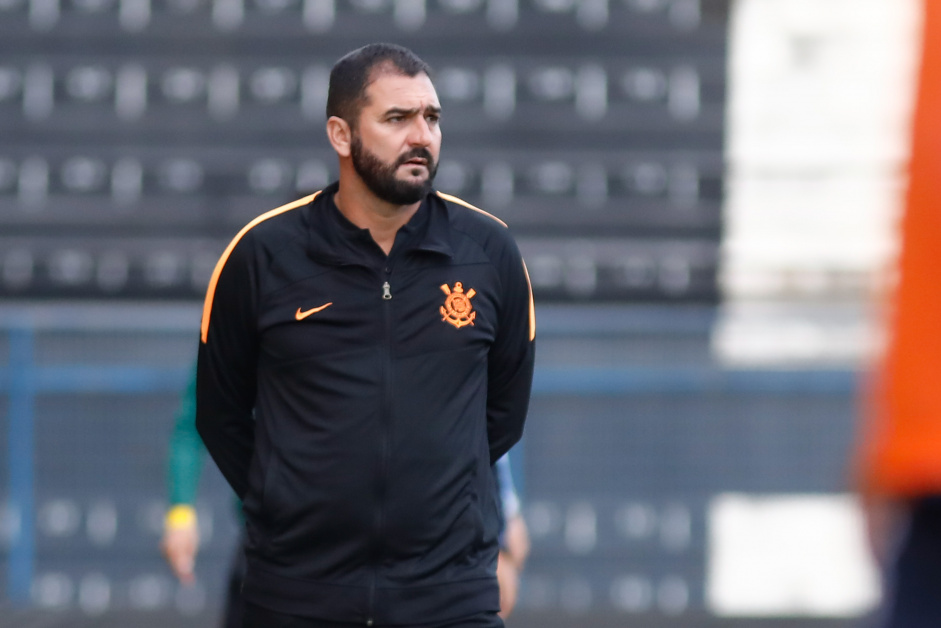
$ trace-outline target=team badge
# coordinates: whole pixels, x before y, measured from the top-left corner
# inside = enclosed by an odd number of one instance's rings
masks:
[[[468,325],[474,325],[474,321],[476,314],[469,300],[476,295],[475,289],[470,289],[465,293],[461,282],[456,282],[452,290],[446,283],[440,286],[442,290],[447,296],[444,305],[439,308],[443,317],[442,320],[447,322],[458,328]]]

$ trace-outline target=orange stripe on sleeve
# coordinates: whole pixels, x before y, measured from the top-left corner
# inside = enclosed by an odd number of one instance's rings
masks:
[[[242,228],[225,249],[218,261],[212,274],[205,297],[201,323],[201,341],[206,344],[208,337],[208,332],[215,291],[220,274],[233,250],[244,235],[258,224],[272,217],[312,202],[321,191],[313,194],[267,212],[257,217]]]
[[[530,277],[524,260],[523,262],[523,268],[526,279],[529,292],[529,317],[530,333],[529,338],[531,342],[535,339],[536,329],[536,323],[534,301]]]

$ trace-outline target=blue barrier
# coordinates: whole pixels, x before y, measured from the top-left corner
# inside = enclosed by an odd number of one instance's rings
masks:
[[[545,367],[537,368],[534,378],[533,395],[602,395],[731,393],[740,394],[852,394],[856,388],[857,372],[847,370],[793,371],[766,371],[688,369],[602,368]],[[60,365],[39,367],[18,365],[14,368],[0,369],[0,393],[22,396],[27,382],[27,395],[78,393],[105,394],[135,394],[181,391],[190,375],[188,367],[174,367]]]
[[[35,544],[33,518],[34,509],[33,410],[35,391],[33,387],[33,333],[26,329],[13,329],[9,335],[10,371],[6,379],[9,381],[8,422],[9,507],[17,521],[18,534],[13,535],[8,564],[8,595],[12,602],[21,603],[28,601],[30,585],[32,581],[34,549]]]

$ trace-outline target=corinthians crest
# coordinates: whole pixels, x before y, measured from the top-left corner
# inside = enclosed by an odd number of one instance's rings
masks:
[[[475,289],[470,289],[465,293],[461,282],[456,282],[452,290],[447,284],[439,286],[447,296],[444,305],[438,308],[443,317],[442,320],[447,322],[458,328],[468,325],[474,325],[474,320],[476,316],[470,301],[476,294]]]

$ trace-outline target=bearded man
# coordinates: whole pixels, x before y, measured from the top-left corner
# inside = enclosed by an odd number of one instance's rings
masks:
[[[197,368],[197,428],[218,467],[243,503],[246,529],[245,626],[252,627],[334,628],[356,626],[499,627],[499,592],[495,575],[501,522],[498,491],[490,466],[521,437],[530,395],[534,360],[535,319],[530,284],[521,255],[505,224],[482,210],[432,188],[441,146],[441,108],[427,65],[409,50],[389,44],[371,44],[342,57],[331,70],[325,132],[339,159],[339,180],[319,192],[259,216],[240,231],[221,256],[211,279],[204,305]]]

